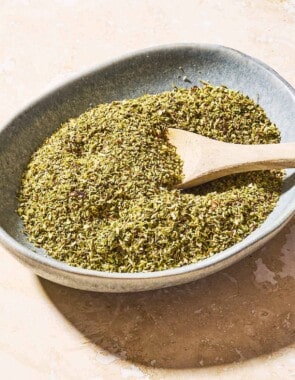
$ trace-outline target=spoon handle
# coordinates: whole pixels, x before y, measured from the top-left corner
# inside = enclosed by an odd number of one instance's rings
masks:
[[[295,167],[295,141],[290,143],[272,144],[250,145],[242,145],[230,144],[229,152],[233,155],[228,158],[228,164],[236,169],[235,172],[241,172],[257,170],[279,169]]]
[[[208,182],[227,175],[251,171],[290,168],[295,168],[295,142],[288,143],[274,144],[248,145],[236,144],[219,142],[210,140],[213,142],[198,148],[203,150],[203,155],[199,162],[193,156],[187,164],[188,168],[184,167],[185,177],[183,183],[177,187],[184,189],[192,187],[203,183]],[[197,146],[194,152],[198,153]],[[192,162],[198,162],[197,166]],[[201,143],[199,139],[198,144]]]

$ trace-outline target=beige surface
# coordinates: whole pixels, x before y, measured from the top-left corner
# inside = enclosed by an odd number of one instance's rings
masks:
[[[242,379],[295,379],[295,219],[273,240],[261,250],[225,271],[200,281],[180,287],[138,294],[121,295],[97,294],[68,289],[38,278],[13,259],[4,249],[0,247],[0,366],[2,379],[97,379],[195,379]],[[153,45],[172,42],[206,42],[219,43],[239,49],[268,63],[295,86],[295,1],[256,0],[168,1],[155,0],[147,1],[87,1],[57,0],[53,1],[1,0],[0,5],[0,118],[1,124],[29,100],[63,79],[81,70],[126,52]]]

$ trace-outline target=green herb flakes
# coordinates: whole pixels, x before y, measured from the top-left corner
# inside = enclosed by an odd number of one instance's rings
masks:
[[[134,99],[102,104],[63,124],[33,155],[23,176],[19,196],[19,212],[29,239],[37,246],[43,248],[54,258],[74,266],[90,269],[114,272],[134,272],[163,270],[199,261],[223,250],[242,240],[262,223],[275,206],[279,197],[282,181],[282,171],[253,172],[229,176],[187,191],[174,190],[174,186],[182,180],[182,163],[167,138],[167,127],[184,129],[223,141],[246,144],[278,143],[280,139],[279,131],[269,120],[262,108],[247,97],[223,86],[219,87],[206,84],[188,89],[179,89],[155,95],[147,95]]]

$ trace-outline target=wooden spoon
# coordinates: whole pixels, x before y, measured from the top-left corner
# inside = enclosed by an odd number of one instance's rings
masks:
[[[204,137],[195,133],[173,128],[168,128],[168,134],[169,142],[176,147],[177,152],[184,162],[183,173],[184,171],[184,181],[176,187],[184,189],[192,187],[231,174],[251,171],[275,169],[290,168],[295,168],[295,142],[276,144],[246,145],[221,142],[210,138]]]

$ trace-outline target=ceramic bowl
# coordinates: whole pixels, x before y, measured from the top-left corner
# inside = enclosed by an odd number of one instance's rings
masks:
[[[172,89],[173,86],[186,87],[200,84],[201,79],[216,85],[224,84],[232,89],[238,90],[256,100],[266,111],[269,117],[280,129],[282,136],[282,142],[295,141],[295,93],[291,86],[274,71],[263,63],[242,53],[229,48],[215,45],[190,45],[184,44],[152,48],[131,54],[95,68],[58,87],[40,98],[23,110],[2,128],[0,136],[0,226],[0,241],[8,250],[37,274],[52,281],[71,287],[94,291],[119,292],[141,291],[175,285],[195,280],[221,270],[248,255],[263,245],[277,233],[291,218],[295,209],[295,170],[288,170],[281,196],[277,206],[260,228],[256,230],[244,240],[228,249],[200,262],[173,269],[149,273],[111,273],[79,269],[53,259],[31,245],[22,232],[22,224],[16,212],[17,206],[16,193],[19,187],[21,175],[34,151],[40,146],[45,138],[53,133],[63,122],[84,112],[90,105],[115,100],[135,97],[148,93],[152,94]]]

